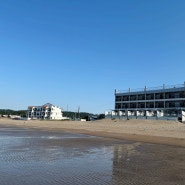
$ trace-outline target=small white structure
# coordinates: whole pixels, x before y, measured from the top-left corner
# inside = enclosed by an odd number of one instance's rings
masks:
[[[111,119],[112,117],[112,111],[105,111],[105,118],[107,119]]]
[[[164,111],[162,110],[157,110],[157,117],[163,117],[164,115]]]
[[[86,122],[86,119],[80,119],[80,121],[85,122]]]
[[[28,106],[27,114],[27,118],[36,119],[43,119],[58,120],[62,120],[63,118],[62,112],[61,108],[49,103],[47,103],[41,106]]]
[[[185,111],[182,110],[181,112],[182,116],[182,122],[185,123]]]
[[[21,116],[15,115],[9,115],[11,119],[21,119]]]

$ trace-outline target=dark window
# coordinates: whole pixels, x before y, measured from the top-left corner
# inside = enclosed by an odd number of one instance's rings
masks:
[[[129,101],[129,96],[123,96],[123,101]]]
[[[121,101],[121,96],[116,96],[116,101]]]
[[[164,94],[162,93],[158,94],[156,94],[155,99],[163,99],[164,98]]]
[[[130,100],[133,101],[137,100],[136,99],[136,97],[137,96],[134,95],[130,96]]]
[[[145,95],[138,95],[138,100],[145,100]]]

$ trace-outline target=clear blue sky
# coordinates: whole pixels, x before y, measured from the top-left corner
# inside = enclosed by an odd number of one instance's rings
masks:
[[[114,108],[114,89],[122,90],[130,88],[140,88],[146,86],[153,87],[165,84],[171,85],[185,82],[185,0],[53,0],[0,0],[0,108],[21,109],[26,109],[28,105],[40,105],[49,102],[62,107],[66,110],[76,111],[80,105],[80,111],[96,113],[102,113],[106,110]]]

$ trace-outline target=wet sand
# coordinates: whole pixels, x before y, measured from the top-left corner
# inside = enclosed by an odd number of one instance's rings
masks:
[[[176,184],[181,185],[185,185],[185,149],[184,147],[145,143],[108,138],[98,137],[86,135],[53,130],[47,131],[47,130],[24,127],[18,124],[20,127],[10,125],[0,124],[0,163],[1,185],[18,185],[22,184],[31,185],[62,185],[77,185],[81,184],[90,185],[133,185],[138,184],[165,185],[172,185]]]
[[[150,120],[106,120],[86,122],[72,121],[44,121],[34,120],[27,121],[19,120],[15,120],[0,118],[0,125],[8,125],[15,126],[23,128],[32,128],[46,130],[66,131],[69,132],[86,134],[95,136],[99,136],[109,138],[119,139],[126,140],[143,142],[163,144],[169,145],[180,146],[185,147],[185,124],[178,122],[172,121]]]

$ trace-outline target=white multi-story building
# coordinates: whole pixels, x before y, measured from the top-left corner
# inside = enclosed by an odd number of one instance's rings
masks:
[[[41,106],[28,106],[27,115],[28,118],[35,119],[46,119],[55,120],[59,120],[63,119],[62,111],[61,108],[49,103],[47,103]]]

